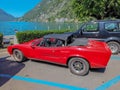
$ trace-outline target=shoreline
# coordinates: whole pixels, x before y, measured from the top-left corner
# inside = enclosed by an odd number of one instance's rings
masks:
[[[3,38],[14,38],[16,36],[14,35],[3,35]]]

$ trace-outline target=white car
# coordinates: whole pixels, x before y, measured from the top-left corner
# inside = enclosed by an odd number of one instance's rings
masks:
[[[4,47],[8,47],[10,44],[11,46],[10,39],[3,38],[3,44],[2,42],[3,46]]]

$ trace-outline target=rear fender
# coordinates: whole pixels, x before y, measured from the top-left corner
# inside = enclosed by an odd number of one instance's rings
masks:
[[[104,41],[108,43],[108,42],[113,41],[118,42],[120,45],[120,38],[114,37],[109,37],[111,38],[108,38]]]
[[[91,68],[90,63],[85,57],[76,55],[77,56],[73,55],[75,56],[70,56],[67,60],[66,66],[67,65],[68,67],[68,62],[69,62],[71,58],[82,58],[86,60],[89,64],[89,65]]]

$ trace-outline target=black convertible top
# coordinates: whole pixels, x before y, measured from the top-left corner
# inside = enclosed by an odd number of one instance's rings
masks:
[[[88,44],[88,39],[86,38],[75,38],[77,39],[73,39],[75,40],[70,44],[67,46],[83,46]]]
[[[63,40],[65,41],[65,47],[66,45],[69,46],[83,46],[88,44],[88,39],[86,38],[75,38],[73,37],[73,33],[65,33],[63,34],[49,34],[44,36],[43,38],[45,39],[49,38],[53,38]]]
[[[68,38],[72,36],[72,32],[71,34],[66,34],[68,33],[64,34],[66,33],[62,34],[49,34],[44,36],[43,38],[54,38],[66,41]]]

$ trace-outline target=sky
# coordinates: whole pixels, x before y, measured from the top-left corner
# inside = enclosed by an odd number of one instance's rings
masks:
[[[1,9],[10,14],[14,16],[15,17],[20,17],[24,15],[25,13],[29,11],[37,5],[41,0],[0,0],[0,9]]]

